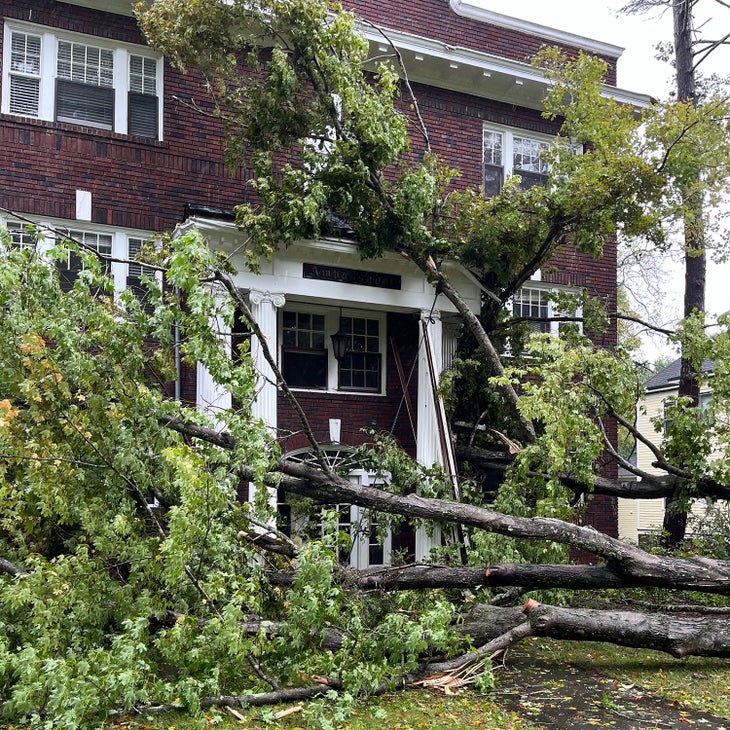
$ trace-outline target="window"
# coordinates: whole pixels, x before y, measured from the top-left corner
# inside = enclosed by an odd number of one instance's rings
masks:
[[[516,318],[529,318],[528,326],[536,332],[550,332],[550,322],[546,321],[549,316],[549,309],[547,295],[547,290],[523,287],[514,296],[512,305],[513,315]]]
[[[281,322],[281,368],[286,382],[293,388],[336,389],[346,391],[381,392],[383,385],[383,350],[385,319],[383,315],[358,316],[357,312],[344,312],[341,316],[337,310],[322,308],[310,311],[283,311]],[[332,351],[331,336],[337,332],[346,336],[345,354],[336,361]]]
[[[14,113],[32,116],[39,116],[39,102],[41,59],[41,37],[34,34],[14,32],[11,37],[10,49],[9,98],[10,111]]]
[[[547,185],[549,173],[549,165],[543,157],[552,144],[548,137],[536,137],[524,135],[520,132],[501,128],[485,127],[483,134],[483,161],[484,175],[483,182],[485,194],[490,197],[499,193],[506,179],[512,175],[519,175],[521,179],[520,189],[525,190],[535,185]]]
[[[10,244],[13,248],[34,250],[36,248],[37,238],[35,234],[30,230],[28,225],[15,221],[8,221],[6,224],[7,230],[10,237]]]
[[[513,317],[526,320],[531,330],[537,332],[558,335],[564,327],[572,327],[582,331],[582,323],[574,320],[561,321],[553,318],[565,317],[576,318],[581,316],[582,308],[572,303],[563,302],[563,307],[559,306],[556,297],[574,297],[580,294],[578,290],[546,284],[540,286],[528,284],[520,288],[513,297],[511,306]]]
[[[104,260],[112,256],[112,235],[78,230],[72,230],[67,233],[68,238],[78,243],[80,249],[92,250],[97,252]],[[59,262],[58,266],[62,289],[67,290],[71,289],[79,273],[83,268],[83,263],[79,254],[69,249],[66,259]],[[103,264],[103,270],[106,274],[111,272],[110,263],[107,259]]]
[[[339,361],[339,384],[341,389],[378,391],[380,387],[381,379],[380,373],[381,367],[379,320],[359,317],[340,317],[340,332],[347,335],[349,340],[345,355]]]
[[[664,400],[663,407],[663,434],[667,435],[672,425],[674,416],[673,415],[673,410],[676,402],[672,399]],[[712,400],[712,392],[705,392],[699,394],[699,409],[701,419],[707,419],[707,414],[703,413],[709,406]]]
[[[32,225],[22,221],[0,219],[0,228],[7,228],[10,246],[21,248],[34,248],[44,257],[50,249],[66,237],[78,242],[80,246],[98,252],[105,260],[103,270],[113,278],[116,292],[120,292],[127,287],[133,290],[141,285],[142,275],[159,278],[160,274],[151,267],[133,261],[126,265],[125,260],[136,256],[149,234],[138,230],[116,230],[108,226],[94,228],[83,226],[76,221],[70,229],[69,221],[56,219],[35,220]],[[69,291],[82,268],[81,257],[74,251],[69,251],[63,260],[54,262],[64,289]],[[147,294],[147,288],[142,286],[140,293]],[[7,243],[4,236],[2,244]]]
[[[326,331],[324,314],[315,314],[304,312],[284,311],[283,316],[282,339],[282,373],[287,383],[292,387],[327,388],[328,353],[326,349],[325,340]]]
[[[10,93],[3,93],[2,112],[73,124],[157,139],[159,135],[162,65],[162,59],[142,46],[118,45],[105,39],[60,31],[15,21],[5,26],[5,44],[3,88]]]
[[[147,302],[149,298],[149,291],[142,281],[143,276],[152,279],[156,277],[155,269],[140,263],[134,260],[140,252],[144,243],[144,238],[128,237],[128,250],[127,254],[130,261],[127,266],[126,288],[134,293],[137,298],[145,304],[145,309],[150,312],[154,309]]]

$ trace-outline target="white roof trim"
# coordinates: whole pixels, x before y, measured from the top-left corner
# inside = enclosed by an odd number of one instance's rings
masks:
[[[135,3],[134,0],[105,0],[104,4],[97,0],[60,0],[65,3],[71,4],[117,14],[127,16],[133,16],[133,12]]]
[[[468,4],[462,0],[450,0],[450,7],[458,15],[475,20],[526,33],[543,37],[554,42],[577,47],[593,53],[618,58],[622,55],[624,48],[618,46],[562,31],[532,22],[508,16],[483,8]]]
[[[454,63],[460,67],[467,66],[477,68],[486,73],[508,74],[517,79],[530,81],[545,86],[549,83],[542,72],[528,63],[513,60],[464,47],[451,45],[444,42],[425,37],[390,29],[378,29],[369,22],[360,20],[359,30],[371,44],[376,45],[391,42],[399,50],[408,51],[447,63]],[[640,108],[649,106],[652,102],[652,97],[643,93],[626,90],[610,85],[603,85],[603,95],[614,98],[617,102]],[[449,0],[453,3],[462,0]]]

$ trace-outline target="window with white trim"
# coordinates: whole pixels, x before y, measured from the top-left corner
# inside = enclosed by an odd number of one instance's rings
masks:
[[[549,177],[549,165],[544,158],[552,143],[552,138],[545,136],[526,134],[519,130],[485,125],[483,131],[483,183],[485,195],[490,197],[499,193],[505,182],[511,175],[519,175],[521,179],[520,189],[525,190],[536,185],[546,185]]]
[[[301,311],[284,311],[282,317],[282,373],[285,380],[291,387],[316,388],[326,388],[328,384],[328,353],[326,347],[326,319],[324,314]]]
[[[340,332],[347,335],[349,342],[346,353],[339,361],[339,388],[345,390],[352,390],[375,391],[379,390],[381,382],[380,320],[366,317],[343,316],[340,320]]]
[[[9,221],[5,224],[9,237],[9,243],[11,247],[23,250],[28,249],[35,250],[38,240],[37,236],[29,225],[16,221]]]
[[[102,271],[106,274],[111,273],[110,258],[112,254],[112,244],[113,238],[112,234],[107,234],[83,230],[68,230],[67,237],[72,241],[78,243],[80,252],[84,250],[98,253],[102,263]],[[71,289],[79,273],[84,267],[81,256],[76,251],[69,249],[66,257],[57,264],[61,281],[61,287],[65,290]]]
[[[671,428],[674,418],[673,411],[675,407],[675,399],[669,399],[664,401],[663,406],[663,434],[667,434]],[[699,402],[698,406],[700,415],[701,418],[705,419],[707,417],[703,413],[709,406],[712,400],[712,392],[705,392],[699,394]]]
[[[5,23],[2,112],[52,121],[56,121],[156,139],[160,138],[162,71],[162,58],[143,46],[116,43],[105,39],[15,21]]]
[[[337,550],[339,564],[359,569],[390,564],[392,553],[392,532],[389,526],[383,522],[383,516],[369,509],[345,503],[323,507],[337,512]],[[280,490],[277,496],[278,525],[288,536],[322,537],[324,529],[322,513],[299,513],[288,502],[285,494]],[[378,474],[358,467],[352,458],[354,454],[350,448],[327,448],[322,452],[331,469],[347,477],[352,484],[383,488],[384,483],[390,479],[390,474]],[[287,454],[284,458],[295,462],[316,465],[319,460],[308,450]]]
[[[126,288],[134,290],[136,285],[141,287],[141,293],[148,293],[141,281],[143,275],[159,279],[160,275],[155,269],[133,260],[125,264],[126,259],[135,259],[148,236],[142,231],[116,230],[109,227],[95,227],[75,224],[73,228],[67,226],[68,221],[50,220],[35,220],[34,226],[22,221],[0,219],[0,226],[7,229],[10,245],[19,248],[35,248],[43,257],[56,243],[60,243],[66,238],[79,243],[79,248],[98,253],[102,259],[104,271],[112,277],[117,293]],[[77,251],[69,250],[66,256],[54,264],[59,272],[62,287],[67,291],[71,288],[83,267],[83,263]]]
[[[578,321],[582,314],[582,308],[577,306],[568,311],[562,311],[555,299],[557,294],[578,295],[579,291],[572,288],[549,284],[538,285],[531,282],[522,287],[516,292],[511,301],[511,308],[512,316],[516,319],[526,320],[529,328],[536,332],[558,335],[563,327],[572,326],[582,332],[582,322]],[[560,317],[569,318],[564,321],[560,321]]]
[[[148,301],[150,297],[150,293],[148,288],[144,283],[144,278],[155,279],[156,275],[156,270],[152,267],[144,265],[137,260],[142,250],[145,239],[131,236],[127,238],[127,255],[129,262],[127,265],[126,288],[134,293],[137,298],[145,304],[145,309],[152,312],[152,308]]]
[[[347,310],[340,314],[339,310],[323,307],[297,307],[293,305],[282,312],[280,323],[280,364],[284,378],[290,387],[296,388],[378,393],[383,391],[384,368],[385,314]],[[346,353],[338,360],[334,358],[330,337],[337,332],[347,337]]]

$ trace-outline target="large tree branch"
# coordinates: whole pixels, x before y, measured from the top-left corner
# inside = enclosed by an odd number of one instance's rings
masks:
[[[579,494],[591,493],[633,499],[646,499],[665,498],[673,494],[683,477],[674,474],[658,475],[633,469],[641,475],[641,481],[626,481],[595,475],[592,482],[588,485],[565,472],[559,475],[560,482],[574,493]],[[487,451],[476,447],[458,446],[456,452],[457,458],[463,461],[467,461],[479,469],[493,469],[505,471],[514,460],[514,455],[492,451]],[[696,490],[697,497],[706,497],[714,499],[730,499],[730,486],[705,477],[697,481]],[[537,472],[530,472],[530,476],[548,476]]]
[[[447,277],[436,265],[430,256],[422,257],[411,253],[411,258],[437,288],[455,307],[459,313],[465,325],[474,337],[484,357],[488,370],[492,376],[500,377],[504,375],[504,370],[498,353],[479,320]],[[511,384],[507,383],[500,386],[501,392],[516,418],[521,430],[520,437],[529,443],[535,440],[535,432],[532,423],[519,412],[517,393]]]
[[[730,562],[699,557],[676,559],[650,554],[635,546],[586,527],[551,518],[528,518],[502,514],[488,509],[454,501],[422,497],[415,494],[404,496],[373,487],[355,484],[344,478],[314,468],[305,464],[278,459],[278,472],[271,474],[271,483],[289,492],[333,503],[349,503],[391,514],[398,514],[410,518],[461,525],[519,539],[552,541],[590,552],[609,561],[613,569],[625,579],[640,579],[647,584],[662,585],[668,588],[687,588],[709,592],[730,593]],[[252,479],[256,476],[252,468],[240,464],[239,471],[243,479]]]
[[[14,563],[4,558],[0,557],[0,574],[6,574],[15,577],[27,577],[28,574],[20,567]]]

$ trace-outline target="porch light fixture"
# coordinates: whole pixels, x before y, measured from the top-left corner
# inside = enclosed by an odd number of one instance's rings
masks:
[[[342,315],[340,311],[340,322],[338,331],[331,336],[332,347],[334,356],[339,362],[347,353],[351,343],[351,338],[349,334],[342,331]]]

